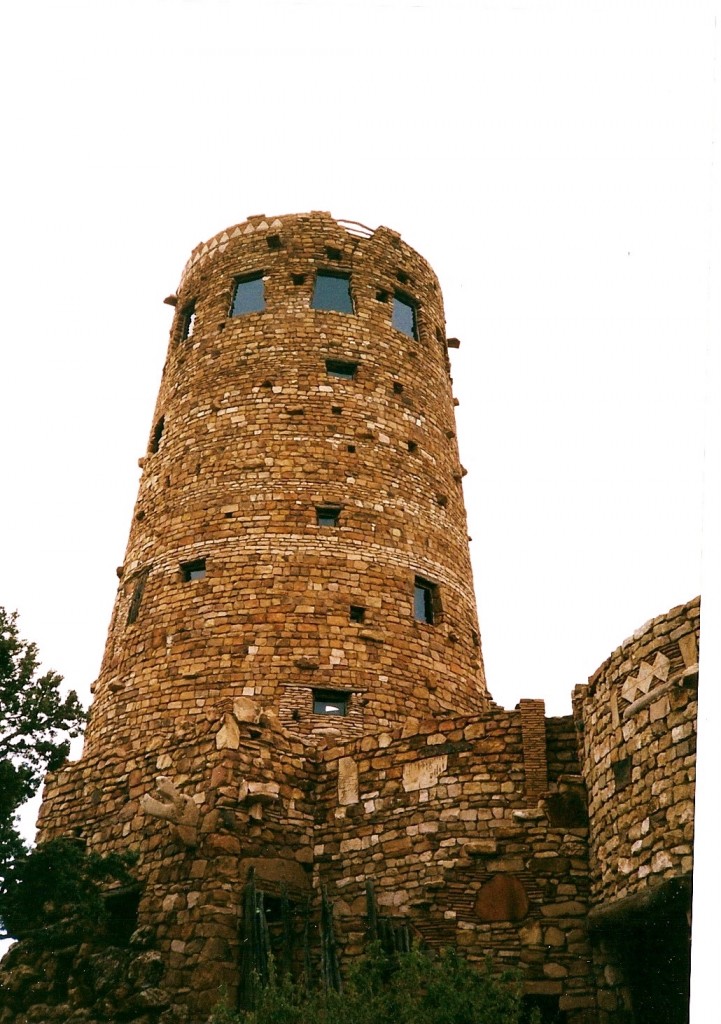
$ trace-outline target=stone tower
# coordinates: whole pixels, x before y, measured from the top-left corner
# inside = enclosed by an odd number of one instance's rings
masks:
[[[524,699],[511,711],[491,703],[485,684],[470,567],[447,350],[441,292],[428,264],[387,227],[373,231],[314,212],[278,218],[254,217],[197,247],[170,302],[176,311],[117,597],[82,757],[47,775],[37,839],[70,838],[96,854],[135,850],[134,885],[105,891],[106,919],[79,935],[71,914],[48,946],[29,935],[11,950],[0,969],[0,1024],[81,1020],[91,1024],[204,1024],[223,991],[231,1006],[250,1004],[255,974],[267,971],[270,954],[292,972],[333,982],[373,937],[395,952],[417,942],[431,948],[456,947],[473,965],[492,961],[519,970],[525,1002],[548,1024],[681,1024],[687,1020],[699,620],[697,599],[648,622],[614,652],[574,696],[574,716],[546,719],[542,700]]]
[[[179,717],[190,720],[206,707],[245,695],[274,710],[291,733],[306,734],[335,729],[346,735],[397,726],[409,716],[471,712],[488,706],[471,573],[441,292],[431,267],[394,232],[383,227],[373,232],[316,213],[275,218],[254,217],[197,247],[185,269],[174,302],[176,311],[120,583],[86,741],[89,754],[115,742],[145,742],[149,734],[172,732]]]

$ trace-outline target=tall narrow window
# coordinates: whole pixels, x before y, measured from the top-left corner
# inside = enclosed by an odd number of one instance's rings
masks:
[[[439,610],[438,586],[420,577],[416,577],[414,585],[414,616],[417,621],[432,624],[437,621]]]
[[[154,427],[150,445],[150,453],[157,453],[159,449],[164,429],[164,416],[161,416]]]
[[[354,313],[350,289],[350,274],[331,271],[318,271],[311,305],[313,309],[337,311],[347,313]]]
[[[133,624],[137,620],[147,579],[149,574],[149,570],[144,570],[137,576],[127,616],[127,625]]]
[[[179,337],[181,341],[192,337],[195,327],[196,319],[195,300],[186,306],[182,311],[180,315],[180,326]]]
[[[409,297],[402,293],[396,292],[394,296],[392,316],[392,326],[403,333],[412,338],[418,340],[417,320],[415,303]]]
[[[181,564],[181,571],[184,582],[204,579],[206,574],[206,564],[205,559],[197,559],[193,561]]]
[[[338,527],[341,510],[340,506],[321,506],[316,508],[316,517],[317,525]]]
[[[229,316],[233,317],[265,310],[263,271],[254,274],[245,276],[236,280],[232,303]]]

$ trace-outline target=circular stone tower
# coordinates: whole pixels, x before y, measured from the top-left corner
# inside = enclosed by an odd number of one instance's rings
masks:
[[[385,226],[374,231],[316,212],[275,218],[254,217],[195,248],[171,303],[176,311],[124,564],[86,740],[86,753],[99,753],[108,743],[141,746],[149,736],[173,732],[177,722],[244,695],[272,710],[291,733],[352,735],[400,726],[406,718],[471,713],[488,707],[471,573],[441,291],[428,263]]]

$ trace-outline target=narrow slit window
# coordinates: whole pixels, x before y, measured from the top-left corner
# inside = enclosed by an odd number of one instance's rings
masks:
[[[347,716],[350,699],[350,693],[343,691],[321,690],[313,690],[313,713],[323,715]]]
[[[414,616],[417,621],[433,624],[438,620],[439,606],[438,585],[417,576],[414,583]]]
[[[181,572],[184,582],[190,582],[196,580],[201,580],[205,578],[206,574],[206,563],[205,559],[197,559],[192,561],[181,564]]]
[[[243,277],[236,280],[230,312],[229,316],[234,317],[264,310],[265,306],[263,272],[259,272],[254,274]]]
[[[126,624],[130,625],[137,621],[142,601],[143,594],[149,573],[149,571],[144,571],[137,577],[128,612]]]
[[[311,307],[315,309],[350,313],[354,313],[350,289],[350,274],[331,271],[318,271],[316,278]]]
[[[337,527],[339,524],[339,520],[342,509],[338,506],[320,506],[316,508],[316,521],[318,526],[328,526]]]
[[[338,378],[351,380],[355,377],[358,367],[357,363],[334,360],[326,360],[326,370],[329,376]]]
[[[417,318],[415,303],[409,297],[402,293],[396,292],[394,296],[392,315],[392,326],[413,339],[418,340]]]
[[[164,430],[164,416],[161,416],[156,423],[151,437],[150,450],[151,453],[157,453],[159,449]]]
[[[179,336],[181,341],[186,340],[192,337],[195,329],[196,321],[196,313],[195,300],[186,306],[181,312],[180,317],[180,332]]]

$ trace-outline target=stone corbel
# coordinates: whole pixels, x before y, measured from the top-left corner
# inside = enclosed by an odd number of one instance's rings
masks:
[[[240,785],[238,797],[239,803],[247,803],[249,807],[248,813],[253,820],[262,820],[262,807],[279,799],[279,784],[272,782],[250,782],[243,780]]]
[[[173,833],[185,847],[196,847],[198,840],[199,809],[193,800],[186,795],[181,794],[169,777],[158,776],[155,783],[156,787],[154,795],[146,794],[140,798],[140,807],[146,814],[169,822]]]

